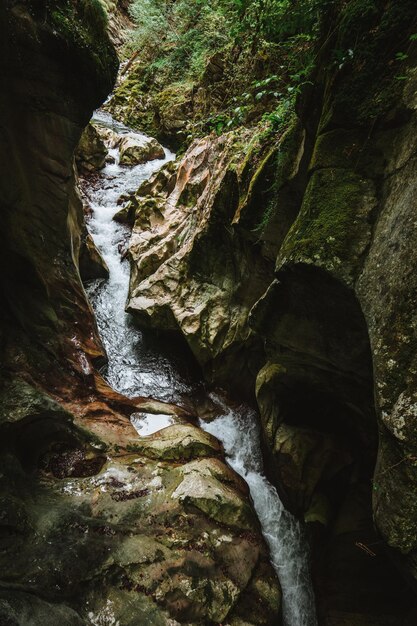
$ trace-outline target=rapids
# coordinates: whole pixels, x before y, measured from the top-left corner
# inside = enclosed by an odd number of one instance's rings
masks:
[[[110,279],[93,281],[86,288],[95,313],[100,334],[108,355],[108,365],[104,374],[108,383],[116,390],[128,396],[151,396],[160,400],[180,403],[188,395],[193,395],[202,385],[178,351],[158,341],[150,334],[136,328],[130,315],[125,312],[129,283],[129,262],[123,259],[120,250],[127,245],[129,234],[126,227],[113,221],[113,217],[119,208],[117,202],[120,196],[135,189],[166,162],[176,157],[171,151],[165,149],[165,159],[132,167],[120,166],[118,158],[118,149],[110,151],[115,162],[107,164],[93,184],[85,181],[85,191],[93,213],[87,226],[109,268]],[[283,591],[283,613],[285,626],[316,626],[314,595],[310,579],[308,559],[308,548],[300,525],[283,506],[276,490],[268,481],[263,473],[259,428],[255,412],[245,405],[234,407],[218,394],[211,394],[210,399],[217,409],[218,416],[211,422],[200,421],[201,427],[222,441],[229,463],[246,481],[271,554],[271,561],[279,577]],[[143,420],[131,420],[142,437],[169,424],[163,416],[154,416],[158,424],[153,423],[150,415]],[[95,114],[94,122],[112,128],[119,133],[132,132],[122,124],[116,122],[106,113]]]

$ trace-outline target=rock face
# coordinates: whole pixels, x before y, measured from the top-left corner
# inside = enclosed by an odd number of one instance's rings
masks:
[[[183,157],[174,176],[167,172],[143,185],[123,210],[133,229],[130,247],[132,278],[128,307],[142,326],[181,330],[208,377],[256,394],[261,417],[269,472],[288,505],[310,523],[321,624],[392,624],[412,622],[413,595],[403,587],[387,556],[391,557],[407,580],[417,589],[416,502],[417,484],[415,422],[416,391],[415,308],[415,240],[416,78],[413,43],[404,89],[391,72],[390,47],[407,28],[415,9],[407,2],[398,12],[395,3],[388,3],[386,16],[375,12],[373,27],[377,33],[373,57],[366,46],[369,24],[360,23],[360,43],[354,62],[339,75],[339,70],[319,67],[317,84],[299,100],[297,118],[269,149],[260,152],[255,140],[248,148],[248,136],[231,133],[196,141]],[[345,29],[335,46],[347,45]],[[357,25],[353,12],[346,19]]]
[[[105,144],[96,128],[90,123],[89,123],[82,133],[75,156],[78,169],[80,173],[88,173],[103,168],[105,164],[108,151]]]
[[[109,17],[108,26],[107,30],[111,40],[118,51],[128,40],[130,31],[132,27],[132,23],[129,17],[129,10],[130,0],[100,0],[107,12]]]
[[[105,108],[109,110],[116,118],[121,120],[129,126],[156,137],[177,147],[187,137],[187,127],[193,108],[193,85],[188,83],[181,83],[169,86],[156,93],[151,93],[151,89],[143,84],[148,67],[133,57],[126,68],[122,70],[120,82]]]
[[[0,623],[19,625],[120,623],[125,626],[218,623],[277,624],[280,619],[280,588],[243,483],[226,467],[219,442],[193,425],[179,409],[138,398],[131,401],[109,389],[93,367],[105,358],[79,275],[93,272],[92,256],[82,261],[87,243],[81,203],[75,189],[73,154],[91,114],[112,90],[118,62],[106,34],[106,25],[99,3],[81,0],[76,3],[8,0],[0,6],[0,71],[5,83],[0,95],[1,229],[1,280],[0,503]],[[157,434],[141,439],[128,419],[133,412],[155,411],[169,413],[176,423]]]
[[[192,145],[174,173],[171,165],[157,174],[140,188],[135,196],[123,209],[127,221],[135,216],[129,252],[132,263],[131,286],[128,308],[143,325],[172,330],[181,329],[194,353],[205,370],[207,378],[216,368],[216,359],[220,354],[252,349],[254,353],[259,348],[252,342],[252,334],[246,323],[250,309],[267,287],[270,268],[267,261],[256,254],[256,236],[250,233],[244,238],[240,236],[240,227],[232,221],[240,207],[238,175],[231,159],[236,158],[236,148],[239,138],[232,133],[228,136],[198,140]],[[248,378],[243,359],[240,376]],[[268,167],[263,161],[260,166],[262,171]],[[248,202],[244,197],[242,205]]]
[[[82,237],[85,230],[81,203],[74,189],[73,156],[74,149],[94,107],[98,105],[111,87],[117,67],[117,59],[111,46],[103,36],[105,26],[98,13],[92,21],[88,21],[90,8],[80,2],[76,8],[60,2],[52,13],[45,3],[26,2],[18,4],[7,2],[2,4],[1,70],[6,85],[1,100],[2,136],[1,165],[3,174],[1,182],[1,228],[4,239],[1,254],[2,309],[5,323],[15,320],[16,330],[11,334],[6,332],[3,347],[7,351],[19,333],[26,333],[57,356],[60,350],[71,350],[64,338],[67,333],[60,330],[71,328],[67,337],[74,336],[93,356],[101,353],[96,340],[94,324],[79,279],[77,266],[82,247]],[[85,329],[74,332],[78,318],[85,313]],[[86,24],[74,32],[70,31],[77,19]],[[21,46],[22,53],[16,56],[16,46]]]
[[[237,623],[240,615],[253,624],[275,624],[279,614],[280,594],[244,485],[221,459],[222,453],[218,441],[195,427],[183,424],[174,425],[142,440],[134,431],[127,420],[113,413],[111,429],[109,408],[103,407],[100,437],[93,430],[98,417],[74,416],[57,403],[22,380],[16,380],[3,391],[2,412],[9,418],[1,426],[8,452],[1,455],[1,526],[8,530],[7,541],[3,540],[1,557],[2,583],[0,614],[3,624],[15,614],[19,624],[25,624],[24,615],[31,614],[31,624],[41,624],[49,607],[54,618],[70,625],[113,619],[127,625],[145,624],[194,623]],[[252,610],[242,614],[242,589]]]

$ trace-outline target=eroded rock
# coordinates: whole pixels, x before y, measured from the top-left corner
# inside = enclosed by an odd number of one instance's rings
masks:
[[[108,151],[103,141],[99,132],[93,124],[89,123],[84,130],[81,136],[75,155],[76,162],[80,173],[89,173],[103,168],[106,162]]]
[[[18,394],[14,419],[2,432],[2,444],[8,452],[0,455],[0,481],[2,513],[0,517],[0,542],[7,529],[7,541],[0,557],[3,585],[12,585],[19,580],[19,591],[0,598],[0,615],[13,616],[17,606],[22,618],[32,610],[34,619],[42,615],[51,601],[54,611],[69,623],[83,623],[87,620],[110,618],[133,626],[141,615],[141,624],[168,624],[170,619],[180,623],[228,622],[240,608],[243,590],[255,604],[263,602],[263,595],[255,586],[268,587],[271,606],[260,611],[258,624],[276,624],[280,613],[279,586],[243,482],[222,460],[220,446],[216,439],[195,427],[183,425],[171,426],[149,437],[141,438],[129,427],[129,442],[123,450],[92,435],[90,429],[80,428],[73,416],[38,390],[22,383],[21,404]],[[28,465],[29,445],[33,462]],[[109,429],[116,418],[109,418]],[[63,600],[72,597],[68,606]]]
[[[392,59],[387,55],[414,13],[410,2],[400,8],[390,2],[375,17],[378,55],[362,51],[342,73],[320,67],[318,84],[297,101],[297,115],[277,145],[260,155],[248,150],[245,158],[231,135],[195,141],[179,165],[174,190],[146,189],[130,204],[128,220],[135,221],[131,243],[132,273],[129,307],[141,325],[181,330],[207,375],[245,383],[253,391],[257,378],[257,394],[265,442],[269,450],[268,469],[287,499],[313,525],[320,525],[317,558],[326,560],[333,574],[327,574],[320,619],[329,624],[404,620],[411,602],[398,585],[388,583],[391,566],[383,551],[376,548],[374,557],[365,551],[381,540],[372,528],[371,497],[378,532],[382,534],[384,544],[395,548],[395,557],[407,579],[416,580],[416,495],[415,292],[415,206],[416,70],[412,52],[402,90],[398,85],[398,76],[391,75]],[[341,575],[337,562],[349,563],[350,578]],[[379,83],[371,72],[373,63],[385,78]],[[355,552],[360,550],[380,566],[371,565]],[[268,179],[275,189],[272,199],[266,192]],[[339,558],[330,557],[325,546],[333,546]],[[366,41],[372,33],[364,23],[363,36]],[[337,35],[347,45],[347,30]],[[386,14],[398,18],[387,26]],[[208,67],[220,77],[222,67]],[[349,606],[349,598],[355,597],[355,607]],[[350,580],[350,594],[343,594]]]
[[[119,143],[120,157],[120,163],[124,165],[136,165],[159,159],[163,159],[165,155],[164,149],[155,139],[143,138],[143,141],[140,141],[137,135],[123,135]]]
[[[2,222],[1,323],[0,456],[0,622],[27,626],[50,623],[72,624],[100,623],[158,625],[231,620],[240,610],[243,595],[261,608],[264,596],[256,587],[269,587],[272,600],[259,612],[262,625],[275,624],[280,618],[280,588],[257,525],[245,537],[239,529],[223,525],[200,510],[170,496],[184,479],[180,469],[191,460],[216,457],[228,476],[219,442],[194,426],[182,424],[171,427],[165,434],[141,439],[130,424],[129,414],[145,409],[162,411],[161,403],[123,397],[108,387],[93,366],[105,360],[93,316],[80,280],[79,262],[85,228],[81,203],[74,189],[73,154],[84,127],[112,88],[117,70],[117,58],[106,36],[106,20],[98,2],[13,2],[8,0],[0,5],[0,69],[8,88],[1,91],[1,209]],[[246,576],[235,576],[242,558],[246,560]],[[234,543],[225,564],[222,546]],[[170,406],[167,412],[184,415],[184,411]]]
[[[174,178],[168,169],[141,187],[124,210],[132,215],[135,210],[135,221],[129,248],[132,270],[128,308],[140,323],[151,327],[182,331],[194,354],[204,367],[215,359],[219,354],[251,346],[252,338],[246,323],[250,307],[261,294],[266,284],[268,275],[267,264],[253,254],[253,244],[240,239],[239,230],[233,221],[239,206],[239,179],[231,160],[236,157],[235,148],[237,139],[233,133],[220,138],[210,138],[196,141],[179,164]],[[244,368],[244,362],[236,355],[235,366]],[[242,371],[242,388],[246,374]],[[210,367],[205,373],[210,376]]]

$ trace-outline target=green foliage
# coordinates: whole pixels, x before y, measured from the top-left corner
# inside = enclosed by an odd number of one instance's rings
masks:
[[[192,77],[198,76],[203,71],[208,57],[215,51],[225,45],[228,41],[228,31],[222,8],[222,2],[215,0],[207,2],[203,0],[178,0],[174,2],[167,0],[133,0],[130,11],[132,18],[136,26],[131,44],[132,49],[145,50],[151,63],[152,69],[165,71],[167,81],[181,79],[185,76]]]
[[[333,4],[335,0],[229,0],[228,4],[230,9],[234,14],[237,25],[236,33],[245,38],[249,36],[255,44],[261,39],[270,42],[277,43],[301,33],[318,34],[323,13]]]
[[[168,80],[190,79],[200,77],[210,56],[217,51],[229,46],[237,46],[249,49],[253,52],[267,45],[287,43],[288,49],[294,47],[302,54],[299,41],[310,42],[317,37],[324,9],[331,5],[335,0],[175,0],[133,0],[130,11],[135,25],[131,47],[137,50],[145,50],[148,58],[154,68],[163,68]]]
[[[373,123],[398,102],[402,90],[401,82],[407,80],[406,64],[409,57],[409,47],[414,40],[416,21],[415,0],[403,0],[399,2],[392,0],[351,0],[341,5],[336,31],[337,39],[333,52],[333,65],[345,72],[344,78],[341,82],[335,100],[336,108],[342,110],[347,122],[368,125]]]
[[[156,103],[155,111],[160,115],[159,96],[174,84],[192,84],[185,95],[184,109],[190,112],[184,138],[213,131],[220,134],[239,127],[260,124],[267,137],[284,131],[294,109],[297,98],[311,82],[318,61],[321,69],[321,78],[341,75],[333,89],[336,110],[353,121],[367,125],[392,107],[408,77],[407,67],[411,57],[410,48],[417,39],[414,0],[253,0],[132,0],[131,14],[136,26],[130,44],[131,52],[139,51],[141,69],[136,80],[143,98]]]

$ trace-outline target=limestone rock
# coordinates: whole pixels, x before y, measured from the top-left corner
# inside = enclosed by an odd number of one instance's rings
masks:
[[[88,619],[113,619],[125,624],[137,624],[138,614],[143,624],[166,624],[170,618],[178,623],[225,621],[239,609],[243,590],[250,595],[254,604],[262,602],[262,593],[251,588],[255,580],[280,598],[280,590],[243,481],[222,461],[220,446],[214,438],[194,426],[176,425],[141,439],[129,424],[129,443],[124,450],[94,436],[81,420],[82,428],[70,413],[40,392],[23,383],[11,385],[2,405],[6,411],[13,396],[12,422],[5,432],[8,453],[0,456],[0,526],[8,529],[7,549],[0,552],[2,582],[19,581],[19,591],[0,596],[0,616],[13,617],[18,610],[21,618],[30,614],[40,622],[51,602],[55,613],[67,624],[83,623]],[[260,624],[271,625],[279,621],[280,605],[278,600],[272,613],[268,608],[260,611]],[[102,431],[106,436],[115,426],[116,416],[108,416]],[[70,608],[64,603],[69,594],[74,599]]]
[[[215,455],[221,453],[221,444],[213,437],[199,428],[191,425],[172,425],[131,445],[132,450],[150,458],[164,460],[180,460],[193,458],[201,456]]]
[[[154,139],[143,138],[141,142],[136,135],[126,135],[122,137],[119,145],[120,155],[120,163],[124,165],[135,165],[158,159],[163,159],[165,155],[163,147]]]
[[[109,274],[109,270],[106,263],[100,253],[89,233],[85,233],[85,238],[80,252],[79,265],[81,277],[83,281],[100,278],[108,278]]]
[[[309,508],[318,484],[324,485],[327,481],[331,481],[340,471],[351,465],[352,458],[348,450],[344,449],[342,440],[337,442],[337,438],[323,433],[282,424],[277,430],[273,444],[273,452],[276,462],[276,470],[279,483],[291,503],[292,508],[305,513]]]
[[[155,99],[155,104],[157,109],[161,127],[163,131],[169,135],[184,130],[188,121],[191,104],[192,85],[184,84],[179,83],[168,87],[157,95]]]
[[[111,149],[116,148],[119,146],[123,136],[112,129],[101,125],[97,125],[96,128],[107,148]]]
[[[236,493],[235,488],[230,486],[230,476],[221,471],[221,467],[209,460],[195,461],[183,467],[183,479],[171,496],[186,504],[190,504],[203,511],[211,518],[225,525],[249,530],[256,524],[253,513],[248,506],[246,499]]]
[[[261,294],[267,283],[267,270],[263,259],[255,258],[252,244],[241,240],[237,228],[233,221],[239,202],[239,187],[238,176],[230,160],[236,158],[235,143],[238,139],[232,134],[219,138],[209,138],[195,141],[177,167],[175,178],[164,173],[142,186],[133,200],[136,217],[129,248],[132,269],[128,309],[141,324],[164,329],[181,329],[193,352],[203,367],[214,360],[219,353],[251,347],[251,335],[246,323],[250,307]],[[237,293],[244,294],[243,301],[237,297]]]
[[[100,0],[104,5],[108,13],[109,18],[108,23],[108,30],[110,38],[116,49],[121,49],[129,39],[129,36],[133,25],[129,16],[129,4],[128,0]]]
[[[105,164],[108,151],[102,139],[100,134],[94,125],[89,123],[84,130],[81,136],[75,155],[77,166],[80,173],[88,173],[103,168]]]

